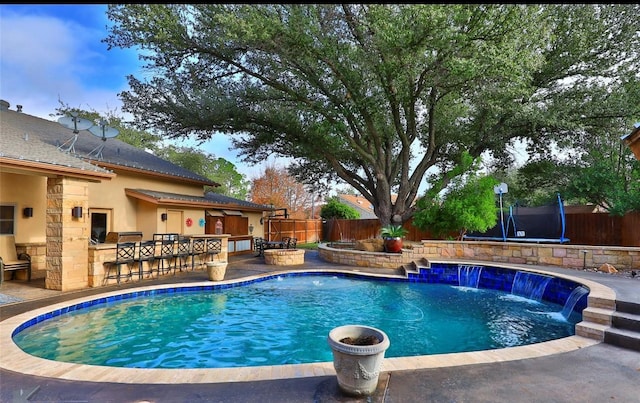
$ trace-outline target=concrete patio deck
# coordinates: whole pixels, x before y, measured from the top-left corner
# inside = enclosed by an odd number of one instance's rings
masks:
[[[0,402],[40,401],[63,402],[279,402],[562,402],[602,402],[607,401],[640,403],[640,352],[619,348],[611,345],[589,341],[585,347],[547,355],[543,352],[535,358],[506,360],[497,359],[482,363],[462,360],[432,367],[396,370],[385,365],[375,394],[367,398],[354,398],[343,396],[338,390],[334,375],[295,377],[284,379],[235,382],[194,383],[188,382],[135,384],[110,382],[75,381],[31,375],[0,369]],[[0,305],[0,319],[4,320],[19,314],[60,302],[115,290],[147,285],[206,281],[206,272],[195,271],[137,283],[71,292],[62,292],[43,289],[43,280],[35,280],[31,283],[16,281],[4,282],[0,294],[22,298],[22,301]],[[615,290],[618,299],[640,303],[640,280],[605,274],[544,267],[548,270],[583,278],[603,284]],[[231,258],[226,278],[240,278],[283,269],[265,265],[261,257],[246,255]],[[320,260],[315,251],[307,251],[303,267],[292,266],[291,269],[332,269],[365,271],[367,269],[333,265]]]

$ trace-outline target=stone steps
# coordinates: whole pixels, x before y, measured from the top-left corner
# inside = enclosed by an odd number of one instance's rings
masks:
[[[640,304],[627,302],[616,302],[616,310],[612,315],[611,327],[605,330],[604,335],[604,342],[625,348],[631,349],[636,351],[640,351]]]

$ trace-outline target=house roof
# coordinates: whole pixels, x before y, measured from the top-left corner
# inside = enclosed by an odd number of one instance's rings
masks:
[[[591,205],[571,205],[563,206],[564,214],[573,214],[592,213],[605,212],[605,210],[598,206],[589,204]]]
[[[357,210],[360,214],[360,219],[376,219],[377,217],[374,212],[373,207],[369,201],[362,196],[357,195],[343,194],[337,194],[338,198],[341,202],[350,206]]]
[[[40,128],[32,120],[23,118],[20,113],[0,109],[0,165],[5,172],[16,171],[30,171],[45,175],[63,174],[68,176],[79,177],[94,181],[108,180],[115,176],[112,172],[83,160],[67,153],[61,152],[55,145],[42,141],[39,134],[44,129]]]
[[[186,206],[204,208],[229,210],[230,211],[234,209],[245,211],[254,211],[259,212],[271,210],[271,206],[262,205],[233,198],[224,195],[208,192],[203,196],[196,196],[165,192],[146,189],[139,189],[125,188],[125,195],[154,204],[159,205]],[[233,215],[232,212],[226,215]]]
[[[80,130],[74,142],[74,133],[57,122],[44,119],[2,107],[0,111],[0,162],[4,166],[14,166],[21,169],[28,169],[33,166],[56,170],[63,169],[95,176],[97,180],[110,178],[114,176],[110,169],[119,169],[195,183],[210,186],[219,186],[215,182],[120,140],[116,138],[109,138],[105,141],[86,130]],[[97,151],[102,147],[101,155],[97,155]]]
[[[270,205],[264,205],[238,199],[233,198],[225,195],[212,192],[205,193],[205,198],[219,208],[228,209],[232,207],[240,208],[244,210],[266,211],[270,211],[274,208]]]

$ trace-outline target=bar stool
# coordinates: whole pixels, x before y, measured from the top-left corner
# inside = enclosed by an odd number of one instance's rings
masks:
[[[205,239],[201,238],[194,238],[192,244],[191,252],[192,264],[192,270],[195,270],[195,259],[197,255],[199,262],[199,266],[202,266],[203,261],[202,260],[206,252],[206,244]]]
[[[166,239],[166,238],[158,241],[154,241],[160,246],[156,246],[156,250],[157,254],[153,258],[158,260],[157,268],[158,275],[163,275],[167,272],[170,272],[173,267],[172,263],[174,260],[174,240]]]
[[[191,240],[188,238],[179,238],[176,249],[173,256],[174,258],[174,275],[177,268],[182,272],[183,266],[186,269],[188,266],[187,262],[188,262],[191,255]]]
[[[209,261],[213,261],[214,256],[220,254],[222,250],[222,240],[217,238],[207,238],[206,241],[206,254],[209,258],[208,257]]]
[[[153,277],[154,268],[153,266],[155,258],[156,241],[152,240],[146,241],[140,241],[138,248],[138,254],[135,260],[138,262],[139,266],[138,271],[139,277],[141,280],[146,273],[149,277]],[[147,270],[144,269],[144,265],[145,261],[147,265]]]
[[[105,282],[109,279],[115,279],[119,285],[122,278],[128,279],[132,279],[132,266],[135,262],[135,252],[136,242],[123,242],[121,243],[117,243],[116,248],[116,260],[104,262],[107,267],[105,278]],[[127,271],[122,270],[122,265],[126,265]],[[111,272],[115,271],[115,273]]]

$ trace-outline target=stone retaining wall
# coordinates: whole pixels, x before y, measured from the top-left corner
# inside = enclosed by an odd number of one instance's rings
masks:
[[[371,252],[348,249],[340,248],[334,248],[328,247],[325,243],[318,246],[319,255],[323,260],[334,263],[343,265],[363,267],[382,268],[388,268],[393,269],[398,268],[415,260],[419,260],[424,248],[419,246],[412,249],[404,249],[399,253]]]
[[[413,245],[412,249],[403,249],[401,253],[368,252],[345,249],[331,248],[324,244],[319,245],[319,255],[323,260],[344,265],[364,267],[398,268],[413,261],[422,259],[433,260],[449,259],[482,261],[511,264],[555,266],[576,269],[595,269],[606,263],[610,264],[620,271],[627,271],[640,268],[640,247],[585,246],[581,245],[547,244],[506,242],[472,241],[440,241],[424,240],[421,245]]]
[[[512,242],[460,241],[423,241],[424,251],[423,256],[428,259],[464,259],[513,264],[554,266],[567,268],[580,269],[584,268],[591,269],[598,268],[607,262],[620,271],[626,271],[640,268],[640,247],[587,246],[583,245],[520,243]]]

